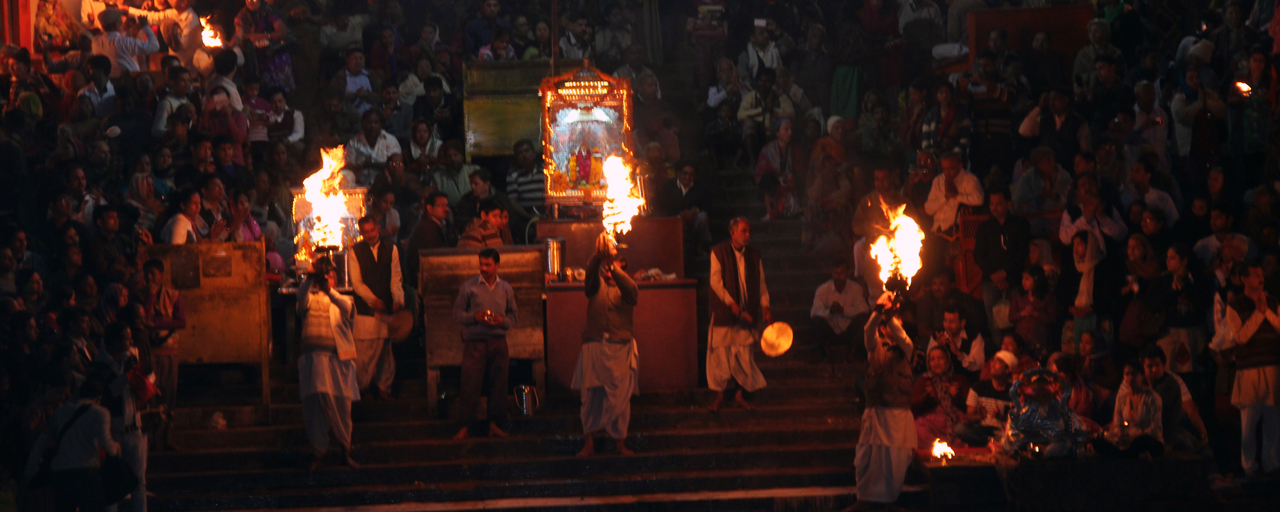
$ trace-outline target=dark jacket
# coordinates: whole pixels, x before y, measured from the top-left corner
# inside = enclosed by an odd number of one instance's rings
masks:
[[[446,220],[443,226],[430,218],[424,218],[417,223],[412,233],[408,239],[405,254],[401,255],[405,279],[416,284],[418,275],[420,262],[419,251],[427,249],[448,248],[456,246],[456,237],[452,228]]]
[[[656,205],[660,214],[667,216],[674,216],[683,211],[693,208],[706,212],[710,211],[712,200],[711,190],[696,181],[687,193],[683,193],[678,184],[678,178],[672,178],[663,183],[658,192]]]
[[[990,279],[991,275],[1000,270],[1005,270],[1007,282],[1011,285],[1020,282],[1024,264],[1028,256],[1030,240],[1030,224],[1025,218],[1009,214],[1002,225],[993,217],[980,224],[977,229],[973,256],[976,264],[981,268],[984,279]]]

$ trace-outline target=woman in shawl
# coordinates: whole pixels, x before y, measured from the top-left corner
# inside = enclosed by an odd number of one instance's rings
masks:
[[[1059,288],[1059,300],[1069,315],[1067,325],[1072,329],[1069,333],[1064,328],[1064,335],[1061,341],[1064,352],[1073,352],[1080,333],[1096,329],[1100,312],[1108,311],[1109,301],[1114,292],[1102,263],[1103,257],[1097,236],[1087,230],[1080,230],[1073,236],[1071,247],[1072,263],[1064,266]]]
[[[789,118],[779,118],[773,125],[774,139],[768,143],[760,153],[755,171],[755,180],[765,200],[766,210],[764,221],[793,216],[799,209],[798,201],[795,194],[795,177],[796,151],[792,144],[793,134],[793,121]]]
[[[1048,357],[1047,368],[1059,374],[1061,378],[1063,392],[1070,392],[1068,406],[1080,419],[1089,431],[1101,430],[1095,419],[1097,397],[1079,374],[1076,364],[1076,359],[1069,355],[1061,352],[1055,352]]]
[[[1116,311],[1121,315],[1118,337],[1119,343],[1124,346],[1121,351],[1136,355],[1139,349],[1158,334],[1163,320],[1156,311],[1149,309],[1139,298],[1141,293],[1147,290],[1152,280],[1162,274],[1162,263],[1157,260],[1150,243],[1144,234],[1132,234],[1127,242],[1126,259],[1127,273],[1124,284],[1120,291],[1120,304]]]
[[[384,26],[380,31],[380,39],[372,47],[369,56],[368,69],[378,74],[383,81],[394,80],[398,79],[400,71],[408,68],[415,60],[408,47],[402,44],[401,37],[395,28],[391,26]]]
[[[940,155],[957,149],[964,150],[969,145],[972,122],[967,111],[956,104],[956,87],[949,82],[944,82],[936,88],[935,95],[937,103],[925,116],[921,124],[920,149],[933,152]]]
[[[804,244],[811,249],[819,237],[828,234],[845,235],[851,228],[853,210],[851,198],[853,185],[848,172],[848,157],[843,144],[845,133],[843,119],[832,115],[827,122],[828,135],[818,140],[813,149],[810,160],[810,170],[807,176],[808,186]]]
[[[1008,319],[1014,326],[1014,331],[1027,345],[1028,351],[1035,356],[1041,356],[1045,353],[1050,341],[1049,337],[1050,327],[1058,324],[1058,311],[1057,302],[1050,290],[1048,281],[1042,268],[1033,266],[1026,269],[1021,276],[1022,293],[1015,293],[1010,303]]]
[[[959,441],[953,432],[954,427],[964,422],[964,413],[970,384],[966,378],[953,372],[951,357],[943,347],[935,347],[928,352],[927,362],[928,370],[916,380],[912,387],[912,411],[915,417],[915,424],[919,446],[922,450],[931,447],[936,438],[953,445]]]
[[[295,88],[294,82],[292,58],[287,46],[289,31],[283,20],[275,14],[272,8],[263,8],[261,0],[245,0],[245,6],[235,18],[237,37],[250,42],[256,49],[257,75],[265,88],[278,87],[288,93]]]
[[[136,219],[135,226],[139,229],[151,230],[155,225],[158,215],[162,214],[166,208],[164,202],[157,196],[153,176],[149,172],[145,174],[136,173],[131,176],[127,194],[127,202],[129,206],[136,210]]]

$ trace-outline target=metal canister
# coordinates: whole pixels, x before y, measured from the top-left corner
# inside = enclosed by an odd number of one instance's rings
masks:
[[[536,388],[528,385],[520,385],[515,387],[514,392],[517,406],[522,416],[532,416],[534,412],[539,406],[539,401]]]
[[[555,275],[558,281],[563,281],[564,279],[562,264],[563,251],[565,242],[565,238],[543,238],[539,239],[543,246],[545,259],[545,266],[544,271],[549,274]]]

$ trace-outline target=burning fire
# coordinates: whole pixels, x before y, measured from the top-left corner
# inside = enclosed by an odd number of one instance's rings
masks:
[[[942,439],[935,439],[932,449],[933,458],[944,459],[954,458],[955,454],[954,450],[947,445],[949,444],[940,440]]]
[[[902,277],[909,287],[912,278],[923,267],[920,255],[924,234],[914,220],[904,214],[905,204],[892,211],[886,211],[890,221],[890,233],[879,237],[872,246],[870,250],[872,256],[880,266],[879,276],[882,282],[887,284],[892,276],[896,273]]]
[[[638,214],[640,209],[645,203],[631,177],[631,169],[625,165],[622,159],[616,155],[608,157],[603,165],[603,172],[606,182],[606,200],[603,213],[603,222],[607,231],[615,237],[630,231],[632,218]]]
[[[211,16],[200,18],[200,22],[203,29],[201,35],[204,46],[208,48],[218,48],[224,46],[220,38],[219,38],[209,22]]]
[[[295,258],[299,266],[309,266],[317,249],[324,247],[336,247],[340,249],[348,246],[354,241],[353,216],[348,212],[346,204],[347,196],[341,189],[342,176],[340,172],[344,165],[344,151],[342,146],[322,150],[322,168],[304,180],[304,197],[311,207],[310,212],[301,220],[299,232],[295,240],[298,248]]]
[[[1242,95],[1246,97],[1250,96],[1251,92],[1251,87],[1247,84],[1243,82],[1236,82],[1236,86]]]

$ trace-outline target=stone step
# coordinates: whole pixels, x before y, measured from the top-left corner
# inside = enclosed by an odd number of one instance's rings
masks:
[[[571,455],[529,458],[515,458],[498,461],[467,459],[447,461],[419,461],[396,464],[364,464],[359,469],[327,468],[311,472],[300,470],[307,457],[299,457],[298,467],[286,469],[244,469],[148,475],[148,485],[158,496],[182,493],[262,494],[292,490],[320,493],[347,486],[401,486],[427,483],[438,490],[443,483],[463,483],[471,488],[489,486],[512,488],[519,487],[518,481],[533,479],[569,479],[598,478],[602,481],[625,480],[628,474],[667,471],[699,471],[725,469],[851,467],[857,441],[854,435],[844,442],[779,446],[751,446],[728,450],[715,447],[708,449],[680,449],[673,451],[637,452],[636,456],[622,457],[603,456],[583,459]],[[545,492],[532,493],[527,490],[520,495],[550,495]],[[438,500],[457,497],[437,496]]]
[[[765,400],[783,400],[787,397],[780,391],[795,391],[799,393],[809,393],[813,387],[823,388],[827,384],[813,380],[832,375],[829,368],[815,368],[811,370],[792,368],[777,369],[762,368],[764,375],[776,389],[764,395]],[[213,403],[203,400],[184,400],[184,406],[177,409],[179,414],[193,410],[209,414],[224,407],[253,405],[260,397],[260,389],[257,385],[217,386],[218,402]],[[711,399],[712,394],[707,389],[674,391],[670,390],[644,391],[632,400],[634,406],[671,406],[679,404],[696,403]],[[297,381],[288,381],[283,374],[272,378],[272,405],[296,404],[300,402]],[[425,382],[417,380],[404,380],[401,386],[402,393],[395,401],[424,399]],[[576,406],[577,394],[562,395]],[[360,408],[368,406],[369,402],[360,402],[355,407]],[[802,302],[803,310],[807,314],[809,302]],[[781,291],[778,297],[786,297],[787,292]],[[177,424],[186,424],[190,422],[180,419]],[[543,397],[549,401],[556,397]],[[780,311],[785,309],[775,309],[775,314]]]
[[[247,494],[211,493],[163,494],[151,499],[150,506],[155,511],[291,508],[298,510],[332,511],[337,506],[355,512],[381,512],[467,510],[539,511],[556,510],[701,512],[730,510],[741,512],[788,510],[837,510],[854,502],[853,471],[847,463],[805,468],[789,468],[784,471],[766,468],[655,471],[611,478],[592,476],[569,478],[541,478],[489,484],[472,482],[437,484],[417,482],[400,485],[343,486],[324,489],[294,489]],[[921,485],[907,488],[899,503],[913,505],[927,503]]]
[[[757,446],[783,446],[842,442],[856,437],[859,420],[850,416],[762,422],[718,422],[710,426],[682,424],[676,428],[656,430],[635,430],[629,433],[628,442],[632,449],[644,452],[671,452],[688,449],[712,449],[733,450]],[[447,436],[432,438],[421,437],[428,429],[408,433],[405,439],[386,436],[388,429],[368,433],[384,435],[381,439],[374,439],[357,427],[355,456],[362,464],[401,464],[425,460],[436,462],[467,460],[501,460],[574,455],[582,446],[581,432],[541,436],[517,435],[500,439],[479,438],[462,442],[454,441]],[[208,471],[295,469],[309,461],[305,433],[298,427],[280,436],[281,446],[264,448],[256,438],[253,445],[213,449],[204,446],[198,451],[156,453],[149,456],[148,469],[150,475],[176,475],[189,472],[191,468]]]
[[[221,411],[230,432],[249,427],[267,427],[299,426],[303,424],[301,404],[274,404],[269,411],[263,406],[243,406],[184,408],[175,411],[171,436],[186,430],[200,431],[209,429],[210,417]],[[754,401],[759,405],[753,413],[759,417],[790,414],[835,414],[844,403],[839,399],[853,397],[851,385],[842,383],[817,383],[793,388],[809,390],[805,392],[790,391],[783,385],[773,384],[757,392]],[[423,421],[448,424],[447,419],[428,417],[426,400],[391,400],[375,402],[357,402],[353,404],[352,415],[355,423],[389,423],[409,421]],[[711,402],[715,392],[705,390],[699,392],[694,399],[682,402],[679,406],[658,407],[644,406],[633,407],[632,425],[639,427],[638,423],[651,423],[654,427],[681,420],[686,415]],[[517,419],[517,428],[523,431],[549,433],[572,428],[578,420],[572,409],[550,412]],[[831,400],[812,403],[793,401],[794,397],[807,395],[831,398]],[[440,435],[448,434],[447,427],[441,426]],[[192,434],[191,440],[199,439],[198,434]]]

